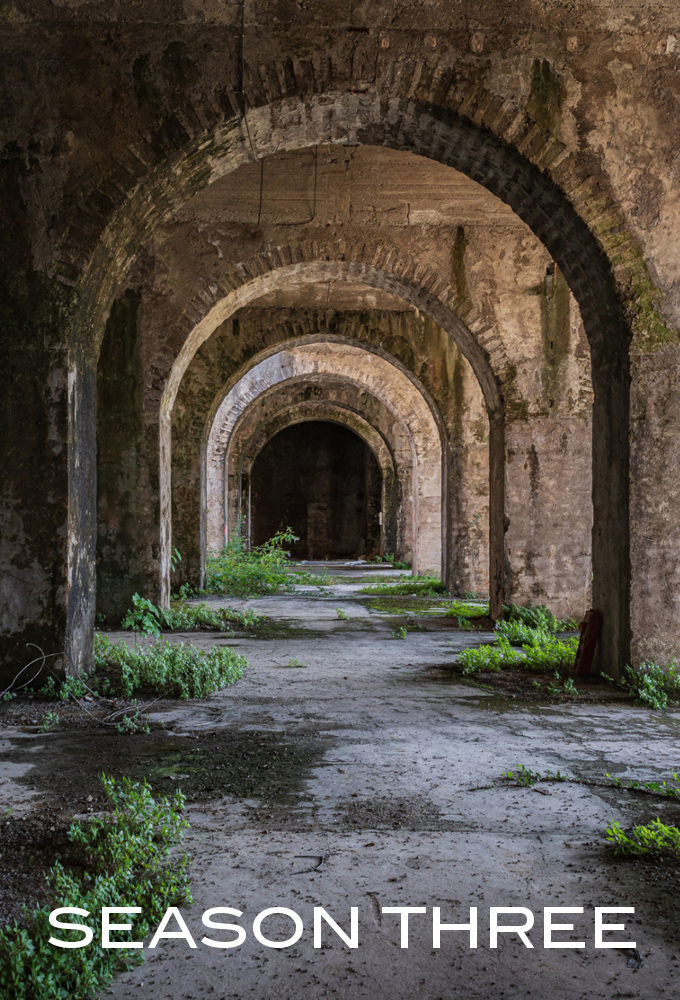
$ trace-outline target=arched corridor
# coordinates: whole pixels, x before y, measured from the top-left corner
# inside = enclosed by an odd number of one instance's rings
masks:
[[[252,544],[260,545],[289,525],[299,540],[290,547],[293,558],[313,560],[372,558],[381,554],[380,523],[382,519],[380,469],[367,444],[354,432],[326,420],[294,424],[274,435],[256,456],[250,474],[249,490],[250,494],[249,533]]]
[[[630,995],[633,970],[645,1000],[669,997],[676,906],[623,871],[613,851],[653,814],[680,828],[672,739],[680,702],[680,253],[680,39],[676,2],[365,0],[343,5],[313,0],[111,0],[12,0],[0,8],[0,415],[0,730],[0,808],[18,808],[0,828],[0,917],[5,861],[42,901],[25,861],[54,834],[54,857],[65,855],[71,816],[110,818],[110,804],[90,787],[101,773],[148,780],[159,803],[186,789],[200,903],[255,911],[279,903],[359,907],[371,952],[309,946],[276,957],[192,949],[185,969],[170,944],[110,987],[117,997],[140,987],[150,1000],[177,996],[329,1000],[469,1000]],[[493,907],[639,904],[642,924],[632,966],[594,945],[545,962],[517,939],[469,953],[421,935],[411,953],[384,939],[392,906],[422,899],[448,919],[478,904],[485,938]],[[142,893],[143,864],[126,879]]]

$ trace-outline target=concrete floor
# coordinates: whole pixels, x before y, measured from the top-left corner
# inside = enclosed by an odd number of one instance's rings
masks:
[[[450,678],[438,666],[450,662],[456,649],[486,637],[471,633],[413,632],[403,641],[392,638],[394,621],[359,604],[354,583],[330,587],[324,596],[284,595],[246,603],[273,618],[288,620],[288,638],[230,640],[251,662],[245,678],[218,696],[157,714],[174,733],[272,734],[279,740],[303,739],[314,748],[286,797],[222,797],[190,807],[193,905],[182,910],[197,943],[203,935],[201,912],[218,905],[241,909],[248,936],[244,946],[224,951],[170,940],[147,952],[145,965],[118,978],[104,996],[159,998],[252,997],[258,1000],[317,998],[512,998],[673,997],[678,995],[677,884],[651,867],[612,860],[602,837],[612,819],[626,825],[658,815],[677,819],[677,807],[615,790],[568,784],[542,784],[532,788],[496,787],[476,790],[518,764],[593,778],[666,776],[678,767],[679,712],[654,712],[626,705],[522,704]],[[251,924],[258,911],[277,906],[295,910],[303,918],[304,934],[294,946],[276,951],[255,941]],[[644,962],[640,969],[629,967],[630,951],[594,949],[593,906],[635,906],[635,916],[609,916],[608,923],[626,922],[626,930],[607,937],[635,941]],[[501,935],[498,949],[488,947],[490,906],[528,906],[536,917],[531,951],[514,935]],[[319,950],[312,947],[312,907],[323,906],[347,930],[350,905],[359,908],[359,947],[350,951],[329,929]],[[543,907],[585,907],[584,914],[553,918],[576,923],[574,933],[557,933],[556,939],[586,941],[585,950],[546,950],[543,946]],[[432,906],[440,906],[443,922],[466,923],[470,906],[479,907],[479,948],[470,950],[467,933],[443,932],[441,949],[432,948]],[[398,917],[381,913],[386,906],[426,906],[428,912],[412,916],[409,949],[401,949]],[[272,917],[262,929],[272,937],[288,938],[293,926],[286,918]],[[338,620],[335,608],[345,609],[351,620]],[[294,657],[306,667],[287,666]]]

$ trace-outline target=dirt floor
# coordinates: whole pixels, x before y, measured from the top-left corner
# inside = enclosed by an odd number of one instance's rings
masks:
[[[235,637],[206,633],[181,635],[196,644],[228,643],[251,661],[245,678],[218,695],[195,703],[169,702],[153,706],[151,733],[122,735],[74,709],[24,699],[2,705],[0,722],[0,908],[3,921],[46,896],[42,868],[69,849],[65,834],[69,818],[97,811],[102,805],[98,774],[145,776],[159,793],[182,788],[189,800],[193,904],[182,911],[197,942],[207,931],[200,925],[203,911],[219,905],[241,909],[248,936],[244,946],[226,951],[167,940],[137,969],[118,978],[105,996],[151,998],[363,998],[559,998],[676,997],[679,966],[677,937],[679,872],[666,866],[613,859],[603,837],[614,819],[624,827],[656,817],[680,822],[680,803],[610,788],[608,776],[652,780],[677,771],[680,711],[653,712],[635,705],[609,685],[585,685],[578,700],[548,696],[549,675],[535,681],[516,672],[464,681],[454,669],[456,651],[489,639],[486,631],[463,631],[442,618],[439,601],[379,601],[357,592],[366,571],[356,568],[322,589],[305,585],[298,593],[238,603],[268,616],[266,629]],[[265,948],[251,934],[257,912],[277,905],[300,913],[305,929],[297,945],[278,950]],[[527,906],[536,916],[531,951],[514,935],[502,935],[498,949],[489,948],[489,911],[490,906]],[[313,948],[312,907],[323,906],[346,929],[351,905],[359,908],[359,947],[351,951],[329,930],[320,949]],[[635,914],[606,918],[627,928],[608,937],[635,941],[638,950],[593,948],[594,906],[635,906]],[[585,913],[553,918],[576,925],[556,938],[586,941],[586,949],[544,950],[543,907],[584,907]],[[442,948],[432,948],[432,910],[437,905],[445,922],[466,923],[470,905],[479,907],[479,948],[471,951],[466,933],[442,931]],[[514,788],[500,781],[502,773],[521,764],[539,772],[558,771],[596,783],[557,782]],[[411,916],[409,949],[401,948],[398,917],[381,912],[387,906],[426,906],[426,913]],[[272,937],[288,937],[291,922],[275,916],[263,928]],[[47,710],[60,712],[60,723],[45,733],[38,730]],[[394,638],[401,625],[407,628],[406,639]]]

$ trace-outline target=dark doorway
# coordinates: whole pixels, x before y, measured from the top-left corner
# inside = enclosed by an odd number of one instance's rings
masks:
[[[380,553],[381,474],[374,455],[359,436],[341,425],[323,421],[311,421],[293,425],[277,433],[261,451],[254,463],[251,475],[251,537],[253,544],[260,544],[289,525],[300,539],[292,548],[293,557],[300,559],[342,559],[374,556]]]

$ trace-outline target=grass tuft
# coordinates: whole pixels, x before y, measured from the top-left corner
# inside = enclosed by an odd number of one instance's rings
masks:
[[[472,604],[466,601],[454,600],[444,613],[443,617],[451,617],[469,619],[484,617],[489,614],[489,606],[488,601],[482,605],[478,603]]]
[[[233,625],[251,629],[265,619],[249,608],[243,611],[224,607],[211,608],[205,602],[195,605],[180,603],[166,610],[158,607],[138,594],[133,594],[133,608],[127,612],[121,623],[123,629],[160,636],[161,631],[176,631],[207,630],[230,631]]]
[[[458,662],[462,667],[462,673],[466,676],[482,671],[487,672],[497,672],[506,668],[518,668],[540,672],[560,667],[573,667],[578,646],[578,638],[570,638],[561,640],[539,631],[530,643],[523,643],[520,649],[514,648],[508,639],[500,634],[496,645],[486,645],[462,651],[458,657]]]
[[[676,827],[665,824],[658,818],[647,824],[634,827],[630,833],[626,833],[617,822],[612,823],[606,832],[606,839],[613,845],[615,853],[622,855],[670,857],[675,860],[680,860],[680,830]]]
[[[41,691],[41,696],[79,699],[91,692],[97,695],[130,698],[139,695],[186,699],[204,697],[228,686],[241,678],[248,664],[247,659],[225,646],[215,646],[204,652],[187,643],[156,642],[147,646],[130,646],[123,642],[113,643],[101,634],[95,634],[94,647],[94,670],[83,677],[70,677],[57,685],[51,677]]]
[[[445,585],[437,577],[431,576],[417,578],[413,577],[394,583],[383,582],[369,585],[360,589],[358,593],[367,594],[378,594],[386,596],[409,596],[432,597],[438,596],[446,591]]]

